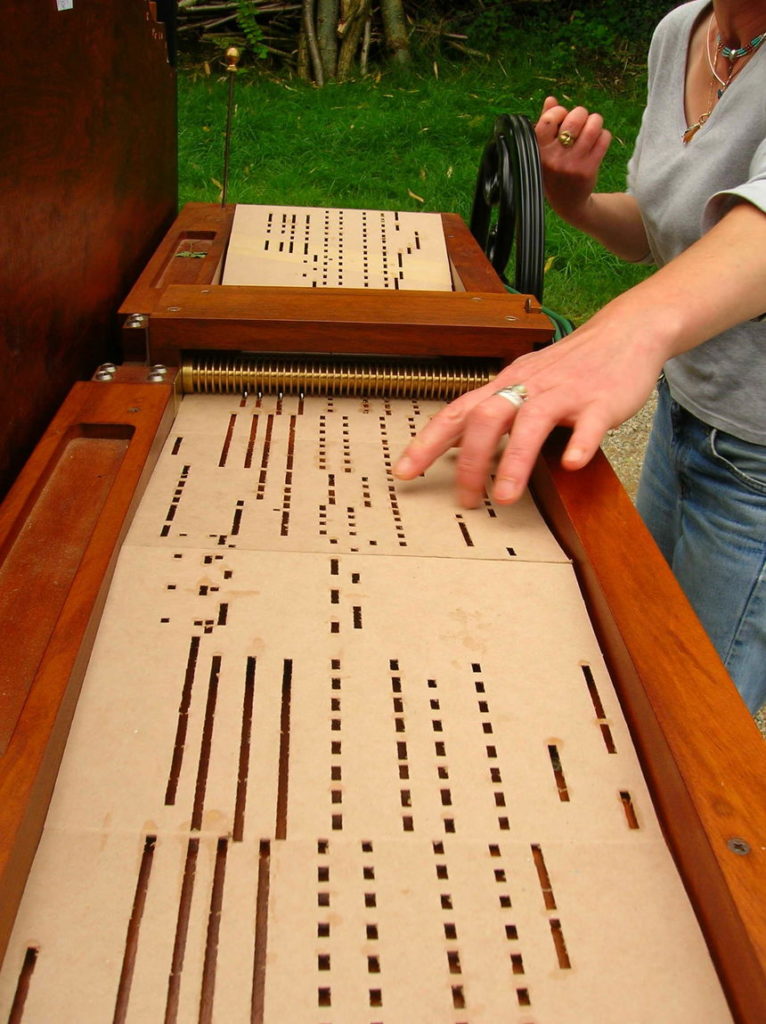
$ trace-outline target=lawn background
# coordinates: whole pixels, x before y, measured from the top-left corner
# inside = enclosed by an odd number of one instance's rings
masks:
[[[558,63],[548,67],[538,55],[520,59],[517,53],[485,59],[467,59],[460,63],[424,62],[412,69],[379,72],[339,85],[332,82],[319,89],[287,73],[278,75],[252,66],[237,73],[228,197],[229,202],[457,212],[468,221],[480,157],[497,114],[524,114],[534,120],[546,95],[553,91],[564,104],[580,104],[602,113],[615,138],[602,168],[600,189],[623,191],[627,163],[639,125],[644,93],[643,73],[625,77],[618,93],[611,84],[575,72],[557,86]],[[218,201],[223,171],[223,148],[228,82],[220,57],[187,63],[179,76],[180,201]],[[549,213],[547,217],[545,301],[548,306],[578,322],[646,274],[645,268],[626,265]]]

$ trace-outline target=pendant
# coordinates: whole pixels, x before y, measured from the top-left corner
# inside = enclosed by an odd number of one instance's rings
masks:
[[[695,123],[686,128],[682,135],[682,140],[684,144],[687,144],[696,134],[708,119],[710,115],[710,111],[700,116],[700,119]]]

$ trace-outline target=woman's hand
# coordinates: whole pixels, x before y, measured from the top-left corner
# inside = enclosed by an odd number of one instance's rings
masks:
[[[524,355],[503,370],[494,381],[457,399],[436,415],[406,449],[393,471],[399,479],[414,479],[450,447],[460,445],[456,478],[459,504],[473,508],[482,501],[499,442],[505,433],[509,436],[495,473],[493,499],[500,503],[510,503],[521,497],[539,451],[551,430],[559,424],[574,428],[562,460],[564,467],[575,470],[585,465],[594,455],[607,431],[639,411],[654,387],[664,360],[663,352],[651,350],[645,314],[633,319],[634,328],[611,304],[566,339],[539,352]],[[523,384],[529,397],[517,408],[496,392],[501,388]]]
[[[559,104],[555,97],[549,96],[544,103],[541,115],[535,127],[535,132],[540,153],[546,198],[554,210],[567,221],[579,227],[588,221],[587,208],[596,185],[600,166],[612,140],[612,134],[604,128],[602,116],[579,105],[571,110]],[[569,145],[562,144],[561,137],[572,140]]]
[[[595,193],[595,189],[601,164],[611,144],[612,134],[603,127],[603,118],[581,106],[569,110],[558,103],[556,97],[547,97],[535,129],[540,155],[546,198],[553,209],[567,222],[590,235],[620,257],[629,261],[644,260],[649,254],[649,245],[638,205],[632,195],[625,193]],[[561,136],[573,140],[569,145],[562,145]]]

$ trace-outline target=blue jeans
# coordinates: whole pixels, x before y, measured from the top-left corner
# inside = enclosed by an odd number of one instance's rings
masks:
[[[706,630],[752,714],[758,711],[766,698],[766,447],[745,442],[700,421],[672,399],[664,378],[658,387],[658,405],[643,467],[637,501],[638,509]]]

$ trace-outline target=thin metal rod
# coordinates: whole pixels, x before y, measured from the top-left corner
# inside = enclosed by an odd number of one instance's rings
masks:
[[[234,86],[240,54],[238,48],[230,47],[226,53],[228,80],[227,112],[224,147],[224,161],[222,183],[221,205],[225,207],[227,200],[229,171],[233,113],[234,105]]]

